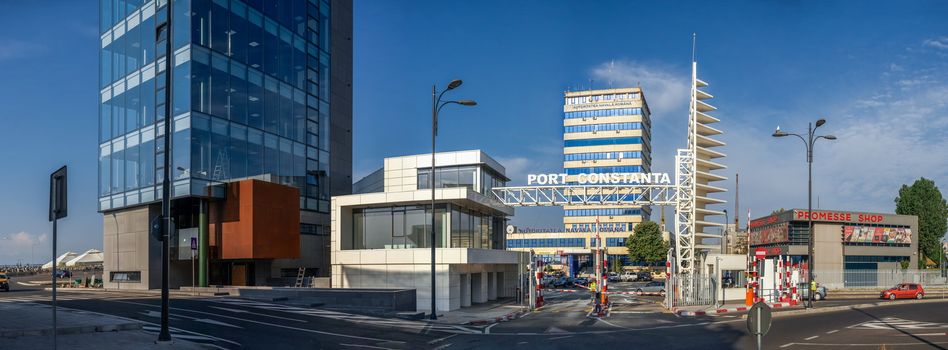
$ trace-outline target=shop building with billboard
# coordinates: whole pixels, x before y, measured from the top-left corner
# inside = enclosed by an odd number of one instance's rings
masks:
[[[814,210],[812,214],[814,238],[814,276],[819,283],[847,283],[846,275],[858,271],[863,274],[867,271],[900,271],[904,260],[908,262],[908,270],[917,267],[918,227],[918,216],[876,213],[821,210]],[[749,225],[748,241],[750,255],[763,248],[768,258],[788,256],[792,263],[801,265],[807,262],[809,233],[807,210],[792,209],[778,212],[768,216],[752,220]],[[837,282],[830,279],[842,279]]]
[[[431,153],[407,156],[386,158],[383,167],[354,184],[355,194],[332,197],[331,256],[332,272],[331,283],[333,288],[378,288],[415,289],[417,311],[429,311],[431,303],[431,264],[432,228]],[[478,150],[436,153],[435,188],[435,225],[437,310],[447,311],[516,295],[518,276],[528,262],[528,254],[506,250],[505,226],[514,209],[498,201],[491,192],[492,188],[504,186],[509,179],[505,176],[505,168],[486,154]]]

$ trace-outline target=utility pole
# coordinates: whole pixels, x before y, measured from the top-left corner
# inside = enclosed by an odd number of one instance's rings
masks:
[[[173,88],[172,77],[174,65],[172,61],[174,57],[173,52],[173,0],[169,0],[166,6],[167,16],[166,21],[156,27],[156,42],[160,43],[163,33],[165,42],[165,86],[164,147],[162,188],[161,239],[161,317],[160,331],[158,337],[158,343],[164,343],[171,342],[169,327],[169,279],[170,257],[171,219],[170,162],[172,130],[172,104]]]
[[[735,173],[735,205],[734,218],[735,232],[740,231],[739,220],[740,215],[739,196],[739,173]]]

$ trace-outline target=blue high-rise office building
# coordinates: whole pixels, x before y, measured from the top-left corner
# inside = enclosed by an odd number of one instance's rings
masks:
[[[295,276],[299,267],[309,268],[307,274],[328,275],[329,214],[330,196],[351,193],[352,123],[352,0],[174,0],[170,39],[155,29],[169,18],[167,0],[100,0],[100,25],[99,209],[104,215],[105,283],[154,289],[158,277],[159,243],[147,234],[148,222],[160,212],[163,157],[171,156],[170,176],[176,237],[172,265],[173,277],[190,282],[190,265],[185,265],[187,237],[197,237],[206,251],[201,262],[212,282],[261,284],[272,278]],[[299,213],[299,256],[288,259],[227,259],[228,240],[235,241],[226,223],[240,221],[221,211],[227,201],[237,199],[229,185],[248,178],[296,188]],[[171,104],[166,104],[165,74],[171,74]],[[165,112],[171,110],[171,135],[164,135]],[[164,149],[164,137],[171,137],[171,149]],[[165,52],[166,40],[172,40],[172,52]],[[208,220],[219,231],[208,232]],[[171,58],[171,72],[166,69],[166,60]]]

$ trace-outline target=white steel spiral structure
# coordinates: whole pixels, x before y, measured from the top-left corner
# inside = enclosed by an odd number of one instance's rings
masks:
[[[726,203],[725,200],[709,197],[715,193],[727,190],[710,184],[727,178],[711,172],[727,168],[714,160],[726,155],[711,148],[724,146],[724,143],[712,137],[724,133],[710,126],[720,120],[708,114],[717,109],[704,101],[714,98],[711,94],[698,89],[709,85],[697,77],[697,62],[692,61],[691,91],[689,113],[688,147],[684,149],[679,149],[676,159],[676,179],[678,187],[678,202],[676,208],[676,238],[675,255],[677,274],[691,274],[695,272],[696,264],[695,250],[706,251],[718,249],[717,245],[705,243],[706,239],[723,238],[721,232],[707,232],[708,227],[723,227],[724,223],[708,219],[713,216],[724,215],[723,211],[708,208],[709,205]]]

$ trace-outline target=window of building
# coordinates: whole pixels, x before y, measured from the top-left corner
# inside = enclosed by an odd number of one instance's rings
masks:
[[[342,249],[393,249],[430,247],[431,223],[430,206],[393,206],[395,207],[353,209],[352,243],[344,243]],[[501,242],[503,219],[468,210],[452,205],[437,205],[435,220],[437,247],[445,247],[445,238],[452,248],[474,248],[491,249],[502,245],[494,243]],[[450,230],[448,227],[445,212],[450,209]]]
[[[617,109],[606,109],[582,111],[564,112],[564,119],[583,118],[592,118],[605,117],[620,116],[641,115],[642,111],[641,108],[621,108]]]
[[[564,141],[564,147],[570,147],[595,146],[612,145],[635,144],[642,144],[642,137],[621,137],[619,138],[605,138],[589,139],[567,140]]]
[[[641,166],[603,166],[601,167],[594,167],[572,168],[567,168],[566,171],[567,175],[591,174],[614,173],[639,173],[643,170]]]
[[[111,271],[110,274],[110,282],[122,283],[133,282],[141,282],[141,271]]]

